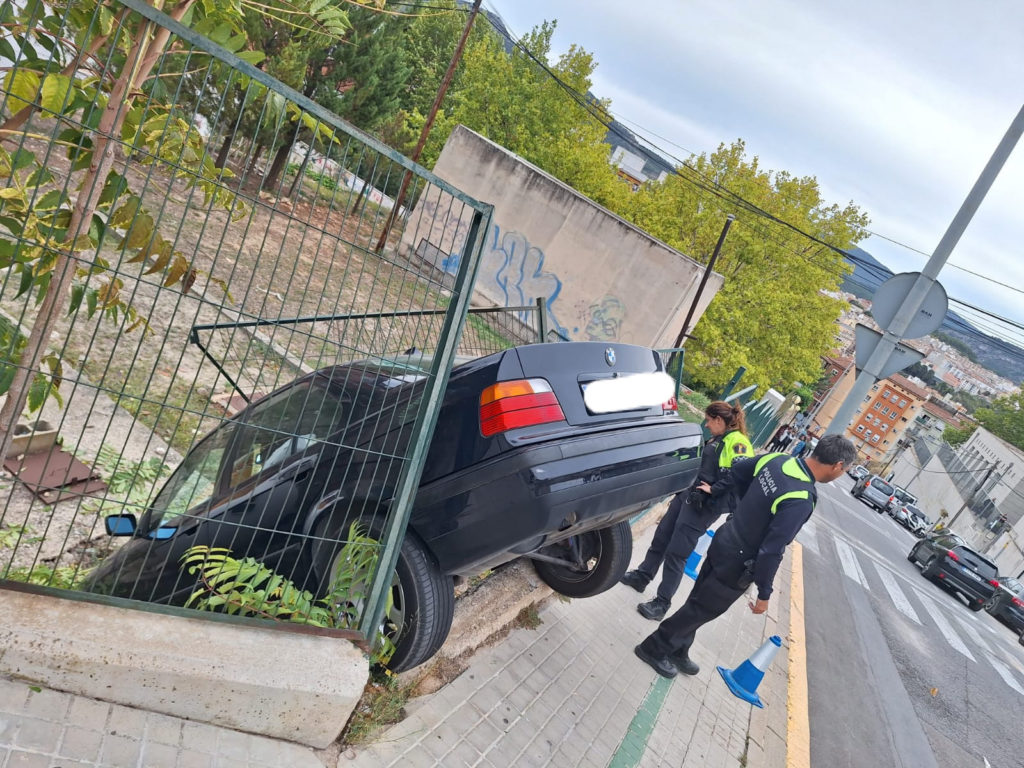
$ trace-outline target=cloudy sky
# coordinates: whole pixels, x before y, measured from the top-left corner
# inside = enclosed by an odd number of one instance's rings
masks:
[[[826,200],[842,204],[852,201],[870,214],[872,236],[859,245],[896,272],[921,270],[1024,102],[1024,1],[1012,0],[901,2],[897,0],[797,2],[793,0],[631,0],[485,0],[483,7],[498,11],[517,37],[545,19],[557,19],[555,55],[574,43],[595,54],[594,93],[612,101],[612,113],[632,130],[681,159],[742,138],[764,168],[817,177]],[[1024,140],[1016,148],[939,277],[950,296],[1024,326]],[[1024,346],[1024,332],[954,304],[953,308],[981,328]]]

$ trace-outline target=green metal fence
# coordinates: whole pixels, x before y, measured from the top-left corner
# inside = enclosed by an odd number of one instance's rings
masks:
[[[251,65],[236,3],[167,4],[168,16],[139,0],[100,2],[0,3],[0,384],[7,401],[0,413],[0,439],[7,450],[0,511],[0,579],[72,589],[123,540],[103,536],[103,516],[111,511],[145,511],[151,493],[201,438],[225,422],[253,394],[267,394],[312,369],[358,358],[379,359],[412,347],[431,350],[431,365],[410,441],[393,459],[397,480],[360,629],[370,635],[387,607],[387,589],[449,370],[456,356],[490,210]],[[472,221],[454,285],[444,285],[414,270],[400,243],[420,241],[415,232],[445,230],[448,222]],[[384,229],[394,202],[386,194],[406,172],[413,174],[406,206],[422,195],[443,194],[451,203],[428,220],[402,209],[393,227]],[[471,353],[520,340],[505,332],[515,324],[471,318],[464,337]],[[329,37],[337,20],[321,14],[305,33]],[[185,519],[203,494],[196,486],[182,502]],[[297,428],[282,421],[280,434]]]

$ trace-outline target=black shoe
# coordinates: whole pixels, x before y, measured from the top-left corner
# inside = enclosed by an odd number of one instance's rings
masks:
[[[658,658],[651,655],[643,649],[642,644],[634,647],[634,652],[637,657],[655,670],[660,676],[671,679],[676,676],[677,670],[667,658]]]
[[[650,601],[637,605],[638,612],[645,618],[656,621],[661,621],[667,613],[670,603],[660,598],[656,597]]]
[[[638,592],[643,593],[650,580],[638,570],[629,570],[620,578],[620,583],[624,584],[632,588]]]
[[[687,675],[697,675],[701,668],[684,653],[671,655],[667,658],[677,670],[680,673]]]

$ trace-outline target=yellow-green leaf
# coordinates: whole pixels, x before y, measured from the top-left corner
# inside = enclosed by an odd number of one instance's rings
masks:
[[[8,92],[7,107],[12,113],[16,113],[36,100],[40,86],[40,77],[38,73],[26,69],[16,68],[7,74],[4,80],[4,89]]]
[[[56,114],[62,113],[70,102],[70,93],[72,85],[72,78],[59,74],[47,74],[42,83],[40,101],[42,108]]]

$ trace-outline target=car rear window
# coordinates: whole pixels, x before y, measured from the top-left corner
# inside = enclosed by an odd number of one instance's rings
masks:
[[[915,496],[902,488],[894,487],[893,493],[902,503],[912,503],[917,501]]]
[[[872,487],[887,495],[893,495],[893,487],[888,483],[880,478],[875,478],[869,481]]]
[[[908,512],[917,516],[923,517],[921,511],[916,507],[911,504],[904,505]]]
[[[994,579],[997,574],[997,569],[994,563],[990,562],[978,553],[972,551],[966,548],[956,548],[961,561],[969,565],[980,575],[986,578]]]

